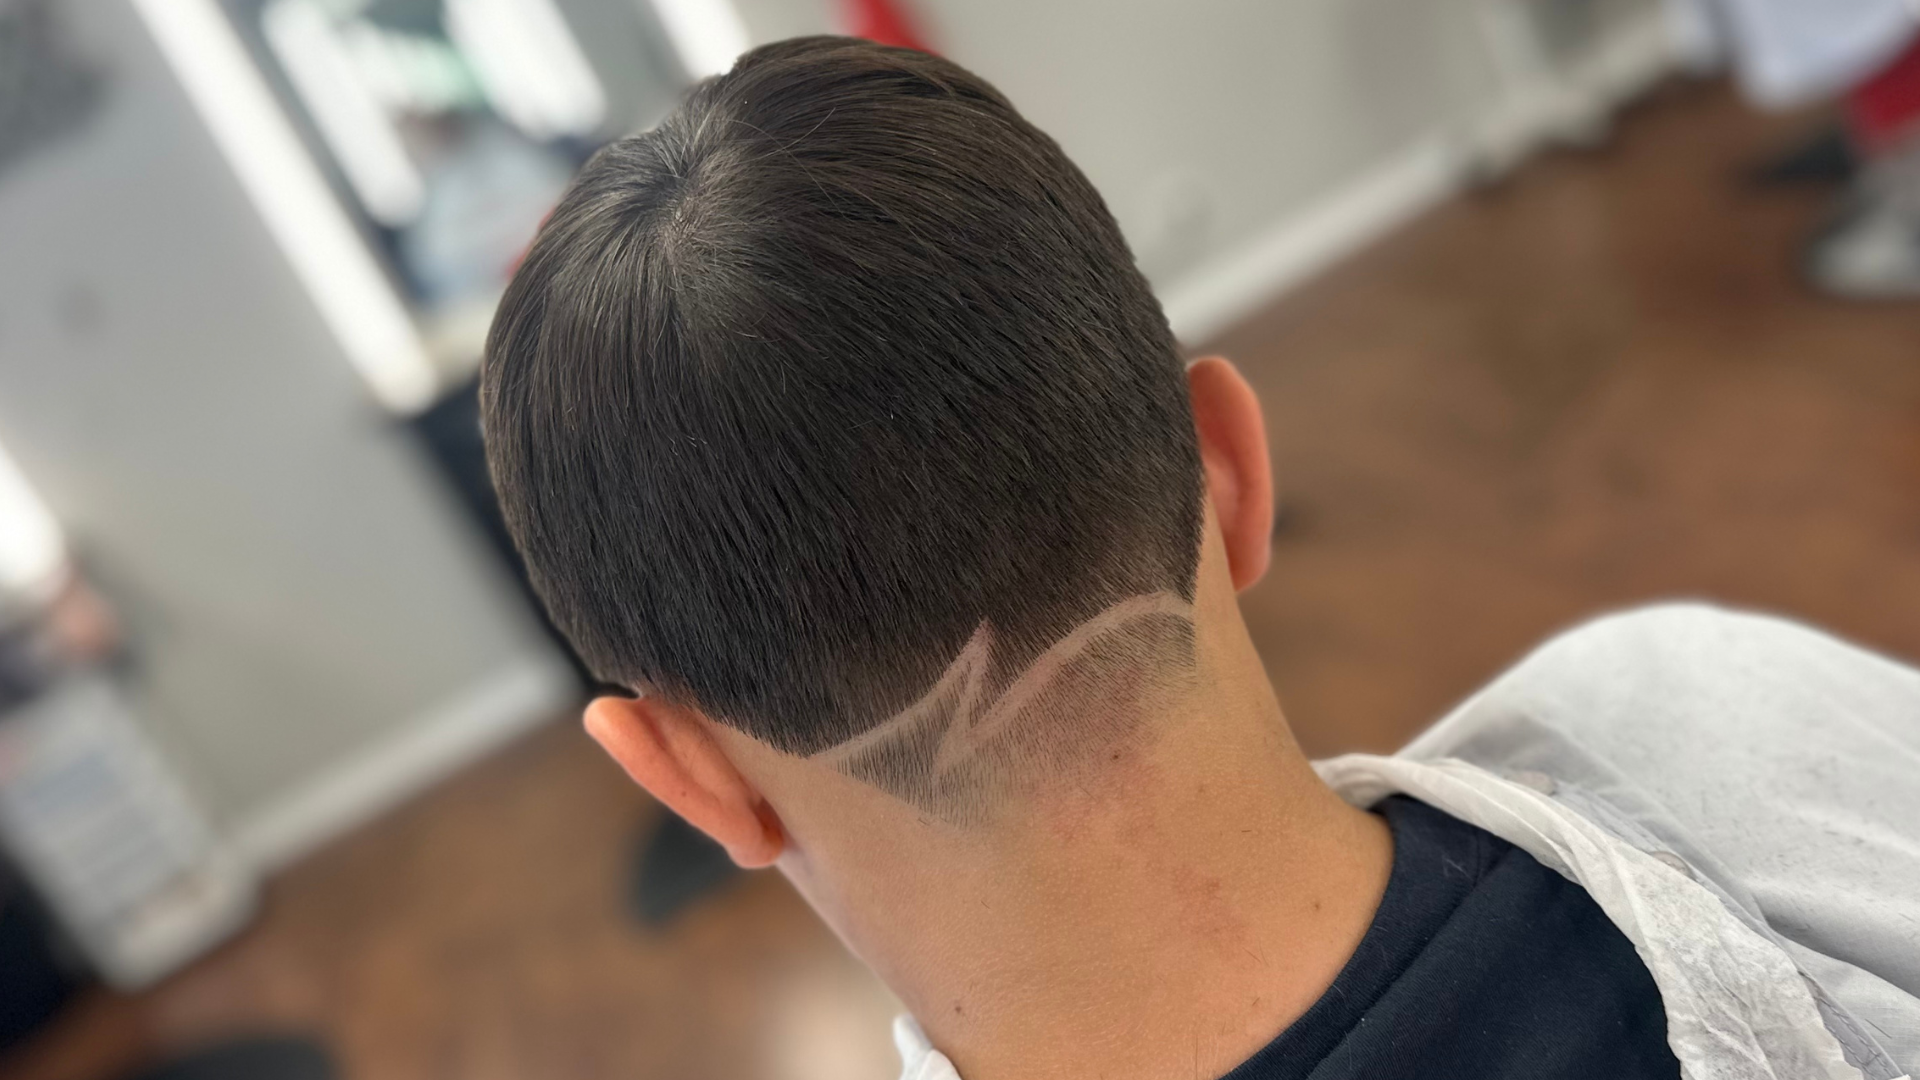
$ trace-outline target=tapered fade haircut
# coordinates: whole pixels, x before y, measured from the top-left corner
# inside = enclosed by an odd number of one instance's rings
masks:
[[[920,714],[960,663],[978,694],[1002,691],[1081,626],[1135,597],[1158,597],[1055,664],[1072,675],[1028,704],[1124,668],[1136,682],[1161,662],[1192,663],[1190,617],[1202,523],[1202,475],[1182,364],[1165,318],[1100,196],[1060,149],[979,77],[935,56],[845,38],[791,39],[746,53],[729,72],[699,84],[657,128],[606,147],[589,162],[545,225],[509,286],[489,336],[482,376],[484,434],[504,513],[540,597],[582,658],[603,679],[688,704],[784,752],[817,755],[914,715],[897,744],[844,755],[848,771],[918,802],[965,782]],[[1008,753],[1025,759],[1072,741],[1074,731],[1026,732]],[[1071,724],[1066,701],[1045,716],[1024,705],[1001,725]]]

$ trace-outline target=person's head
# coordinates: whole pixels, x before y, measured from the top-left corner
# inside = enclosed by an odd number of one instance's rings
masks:
[[[638,780],[749,864],[770,862],[788,842],[765,772],[779,767],[859,785],[940,829],[986,829],[1037,793],[1117,759],[1151,732],[1155,704],[1189,691],[1197,672],[1194,601],[1209,528],[1240,586],[1264,570],[1270,501],[1257,403],[1224,361],[1184,367],[1164,316],[1100,196],[1058,147],[977,76],[934,56],[849,39],[813,38],[762,47],[696,88],[660,126],[598,152],[545,224],[505,295],[488,341],[481,385],[488,455],[507,521],[547,610],[597,676],[639,695],[596,702],[589,725]]]

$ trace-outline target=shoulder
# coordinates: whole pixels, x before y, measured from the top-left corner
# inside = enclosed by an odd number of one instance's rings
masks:
[[[1862,749],[1887,742],[1920,755],[1920,671],[1794,621],[1696,603],[1669,603],[1603,616],[1550,639],[1437,725],[1408,749],[1417,756],[1437,756],[1493,727],[1509,726],[1520,717],[1625,764],[1663,759],[1670,764],[1765,759],[1807,764],[1801,753],[1822,746]]]
[[[1846,1006],[1872,1018],[1897,1059],[1913,1063],[1920,1048],[1920,783],[1920,670],[1790,620],[1696,604],[1666,604],[1599,618],[1552,638],[1401,752],[1413,759],[1455,758],[1527,784],[1545,778],[1557,801],[1645,848],[1671,852],[1719,888],[1727,900],[1787,938]]]
[[[1498,683],[1530,684],[1541,681],[1591,683],[1631,678],[1656,680],[1655,687],[1662,690],[1719,691],[1718,680],[1756,680],[1762,684],[1802,684],[1807,680],[1882,683],[1905,692],[1920,690],[1920,671],[1811,627],[1782,617],[1730,609],[1702,602],[1657,604],[1599,617],[1559,634],[1530,654]]]
[[[1458,758],[1505,775],[1540,773],[1590,793],[1658,834],[1689,837],[1738,865],[1774,853],[1802,862],[1840,856],[1889,858],[1920,876],[1920,860],[1909,847],[1920,831],[1920,671],[1793,621],[1696,604],[1666,604],[1599,618],[1552,638],[1401,751],[1413,759]]]

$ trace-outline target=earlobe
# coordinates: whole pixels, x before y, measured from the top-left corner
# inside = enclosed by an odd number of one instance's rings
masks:
[[[1186,372],[1210,499],[1221,528],[1234,588],[1243,590],[1258,581],[1270,564],[1273,505],[1272,476],[1264,421],[1256,393],[1231,363],[1220,357],[1207,357],[1190,364]]]
[[[722,845],[737,864],[750,868],[766,867],[779,858],[786,844],[780,821],[752,784],[737,769],[698,712],[643,695],[635,698],[601,697],[589,704],[584,717],[587,732],[635,781],[675,813]]]

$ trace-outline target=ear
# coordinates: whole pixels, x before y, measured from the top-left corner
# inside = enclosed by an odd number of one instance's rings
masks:
[[[1273,488],[1264,421],[1256,393],[1231,363],[1216,356],[1196,360],[1187,370],[1189,390],[1211,504],[1221,527],[1234,589],[1246,589],[1262,577],[1270,561],[1273,518]]]
[[[707,719],[698,712],[646,696],[627,698],[609,696],[596,699],[586,709],[585,729],[634,781],[688,822],[721,844],[738,865],[749,868],[765,867],[779,858],[785,846],[784,828],[756,788],[739,771],[710,732]]]

